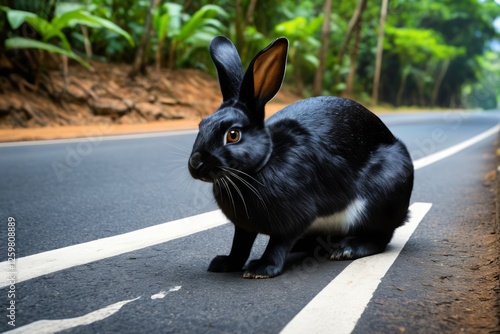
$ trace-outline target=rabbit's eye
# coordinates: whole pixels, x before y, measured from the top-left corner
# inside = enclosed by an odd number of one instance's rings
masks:
[[[241,137],[240,131],[236,129],[231,129],[227,132],[225,140],[226,138],[226,143],[235,143],[239,141]]]

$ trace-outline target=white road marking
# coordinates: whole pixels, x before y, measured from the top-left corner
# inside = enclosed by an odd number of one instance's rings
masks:
[[[180,290],[182,286],[176,286],[172,288],[171,288],[167,291],[161,291],[158,293],[151,296],[150,298],[154,300],[155,299],[162,299],[168,294],[171,292],[179,291]]]
[[[162,299],[169,293],[163,290],[158,293],[151,296],[150,298],[154,300],[155,299]]]
[[[154,300],[155,299],[163,299],[167,294],[167,292],[163,290],[151,296],[150,298]]]
[[[13,330],[5,332],[11,334],[19,334],[24,333],[29,334],[33,333],[42,334],[51,334],[76,327],[90,324],[102,320],[111,316],[120,310],[123,306],[142,297],[138,297],[130,300],[121,301],[79,317],[57,320],[40,320],[21,327],[19,327]]]
[[[198,129],[188,130],[169,131],[161,132],[145,133],[122,135],[104,135],[108,132],[105,128],[104,130],[97,130],[97,134],[102,133],[102,136],[95,137],[95,133],[87,137],[74,138],[64,139],[42,140],[11,142],[0,143],[0,148],[7,147],[14,147],[31,146],[46,145],[61,144],[78,143],[82,141],[88,140],[90,138],[98,138],[98,141],[109,141],[118,140],[139,139],[147,138],[166,137],[178,135],[194,134],[198,133]]]
[[[348,266],[304,307],[287,325],[280,334],[305,333],[327,334],[332,333],[340,334],[345,333],[351,333],[382,279],[392,265],[418,225],[432,206],[428,203],[415,203],[410,207],[411,217],[409,222],[397,229],[388,249],[383,253],[355,260]]]
[[[441,160],[451,156],[481,141],[497,133],[500,129],[500,125],[497,125],[473,137],[458,144],[448,148],[427,156],[418,160],[414,161],[414,169],[417,170],[424,167]]]
[[[173,221],[153,226],[127,233],[49,251],[16,259],[16,266],[18,270],[16,278],[17,283],[65,269],[115,256],[132,251],[152,246],[213,228],[227,223],[227,219],[220,210],[210,212]],[[4,278],[0,285],[0,289],[10,285],[9,279]],[[8,260],[0,263],[0,268],[9,268]]]
[[[121,301],[98,310],[94,311],[83,316],[73,318],[56,320],[40,320],[21,327],[16,328],[10,331],[4,332],[11,334],[31,333],[44,334],[50,334],[77,327],[91,324],[109,317],[118,312],[124,305],[142,298],[138,297],[130,300]],[[162,299],[171,292],[175,292],[180,290],[183,286],[176,286],[166,291],[161,291],[158,293],[151,296],[151,299]]]

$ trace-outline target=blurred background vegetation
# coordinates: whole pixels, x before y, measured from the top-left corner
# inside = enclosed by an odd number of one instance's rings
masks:
[[[8,72],[15,71],[31,84],[35,84],[48,59],[47,53],[62,55],[63,71],[67,71],[68,59],[90,68],[93,61],[130,64],[130,77],[135,78],[145,67],[160,69],[194,68],[216,75],[207,50],[209,42],[215,35],[225,35],[234,41],[246,66],[257,52],[278,36],[286,36],[290,42],[286,87],[303,96],[320,95],[340,95],[353,98],[366,104],[453,108],[498,108],[500,98],[500,0],[351,0],[333,1],[305,0],[301,1],[281,0],[221,0],[217,1],[191,0],[172,2],[156,0],[0,0],[0,56],[10,61]]]

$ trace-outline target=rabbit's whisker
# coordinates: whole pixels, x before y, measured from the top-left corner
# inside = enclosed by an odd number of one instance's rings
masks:
[[[239,188],[233,180],[232,180],[227,176],[224,178],[231,183],[234,187],[237,192],[242,200],[245,210],[247,218],[250,219],[246,203],[243,195]]]
[[[235,217],[237,218],[236,205],[235,207],[234,199],[231,192],[230,188],[227,182],[224,178],[222,178],[220,179],[226,190],[228,194],[230,200],[233,207],[234,213],[235,213]]]
[[[238,175],[224,168],[221,168],[225,171],[240,181],[252,191],[259,199],[259,200],[263,201],[263,199],[262,197],[256,188],[246,180],[241,177]]]
[[[269,212],[266,204],[263,198],[255,187],[246,180],[240,176],[229,170],[224,167],[220,168],[229,174],[234,177],[241,182],[250,190],[254,193],[263,205],[264,208],[268,214],[269,216]]]
[[[185,166],[179,166],[175,168],[166,173],[166,179],[171,180],[172,184],[181,188],[182,189],[188,189],[188,185],[194,185],[195,183],[193,179],[189,177],[189,175],[186,170]]]
[[[222,169],[226,169],[226,171],[232,170],[231,171],[239,173],[244,175],[245,176],[246,176],[257,183],[263,186],[265,185],[258,180],[252,176],[240,170],[226,166]]]
[[[223,204],[223,200],[222,191],[221,182],[219,178],[216,178],[214,181],[214,185],[216,185],[218,190],[218,194],[214,194],[217,196],[221,196],[220,197]]]
[[[164,144],[171,147],[172,148],[173,148],[178,151],[177,153],[179,153],[179,152],[185,154],[189,157],[191,153],[190,151],[182,148],[178,146],[170,144],[170,143],[165,142]]]

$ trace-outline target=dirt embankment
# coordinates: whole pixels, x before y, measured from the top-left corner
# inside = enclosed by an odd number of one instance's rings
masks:
[[[60,69],[46,70],[39,74],[37,84],[28,83],[21,75],[11,73],[0,81],[0,91],[3,95],[0,101],[0,128],[28,128],[64,125],[121,124],[135,124],[161,120],[184,119],[193,119],[209,113],[220,102],[216,93],[218,89],[217,82],[210,76],[196,70],[158,71],[148,68],[146,74],[132,80],[127,76],[131,68],[127,65],[93,63],[94,70],[90,71],[80,66],[71,66],[66,81]]]
[[[61,69],[47,70],[39,73],[37,85],[28,82],[21,76],[11,71],[8,75],[0,77],[0,141],[10,141],[83,137],[92,134],[111,135],[157,131],[195,129],[200,119],[216,110],[221,101],[221,93],[216,79],[205,73],[195,70],[179,70],[171,71],[163,69],[159,71],[149,67],[144,75],[139,75],[133,80],[128,77],[130,65],[93,63],[94,70],[90,71],[80,66],[71,66],[65,81]],[[269,114],[300,98],[283,91],[268,107]]]

